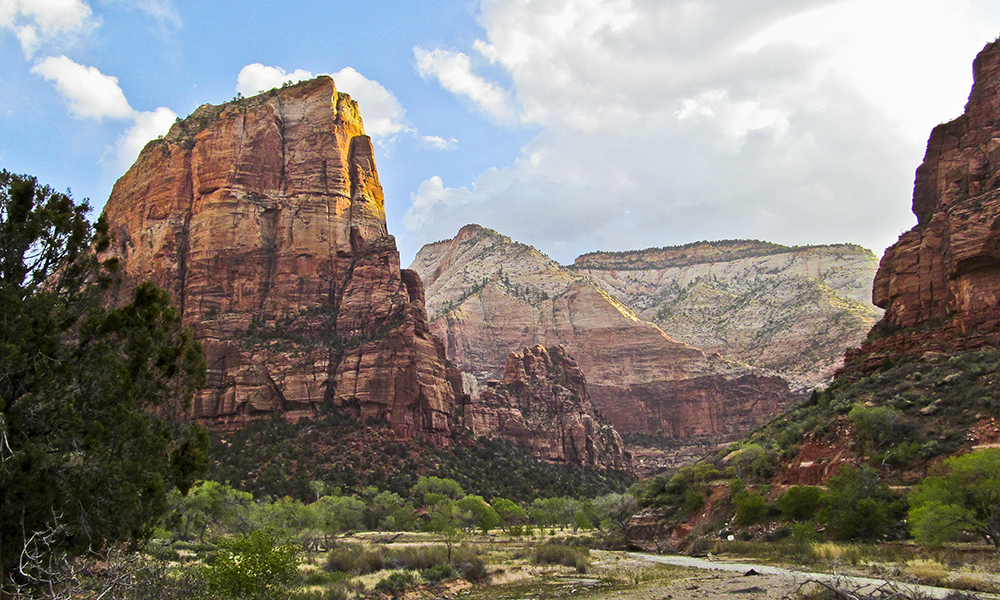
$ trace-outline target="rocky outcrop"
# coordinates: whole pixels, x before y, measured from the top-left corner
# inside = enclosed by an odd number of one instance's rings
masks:
[[[539,344],[511,354],[506,361],[502,380],[489,382],[474,401],[466,405],[464,412],[467,424],[476,435],[508,439],[531,450],[535,455],[545,461],[632,471],[632,466],[620,436],[605,418],[595,411],[588,394],[584,376],[575,360],[560,346],[547,349]]]
[[[118,260],[125,276],[121,294],[138,280],[151,279],[168,290],[207,353],[209,382],[190,410],[192,418],[218,427],[235,426],[250,417],[278,412],[290,418],[309,415],[325,405],[351,411],[361,418],[386,419],[401,436],[445,436],[451,431],[460,382],[447,377],[443,344],[428,331],[420,277],[400,268],[394,239],[386,233],[383,193],[356,103],[347,95],[338,93],[330,77],[321,78],[217,106],[205,105],[172,127],[166,136],[147,145],[132,168],[117,182],[104,211],[117,242],[109,253]]]
[[[1000,41],[987,45],[974,61],[974,84],[963,116],[933,128],[923,163],[917,168],[912,207],[919,223],[885,251],[874,282],[873,301],[886,311],[860,350],[848,352],[848,369],[869,371],[880,367],[893,358],[939,350],[948,351],[1000,344]]]
[[[674,338],[709,352],[775,371],[799,389],[810,389],[830,379],[842,364],[845,349],[858,346],[882,312],[870,302],[872,280],[878,264],[873,252],[855,245],[792,247],[749,240],[729,240],[628,252],[587,254],[576,259],[573,270],[587,275],[634,310],[640,317],[655,323]]]
[[[446,341],[448,356],[467,375],[468,389],[500,377],[509,354],[523,347],[561,345],[577,360],[588,381],[588,389],[595,407],[622,433],[638,432],[673,437],[712,436],[731,439],[768,420],[795,400],[784,380],[673,340],[656,325],[643,320],[587,276],[561,266],[533,248],[477,225],[465,226],[454,239],[427,245],[418,253],[411,267],[424,278],[432,330]]]

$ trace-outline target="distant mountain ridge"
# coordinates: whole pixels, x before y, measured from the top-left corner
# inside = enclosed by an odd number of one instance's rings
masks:
[[[467,225],[452,239],[422,247],[411,266],[424,279],[431,330],[444,339],[449,358],[465,373],[466,388],[473,396],[489,379],[500,379],[508,353],[525,347],[562,345],[579,362],[595,407],[622,433],[641,432],[682,439],[710,436],[726,439],[745,433],[793,403],[795,399],[784,380],[770,372],[758,370],[674,340],[659,327],[641,318],[628,306],[586,274],[558,264],[534,248],[477,225]]]
[[[831,379],[842,363],[844,351],[861,343],[882,312],[871,303],[871,286],[878,263],[872,251],[850,244],[789,247],[751,240],[726,240],[628,252],[586,254],[577,259],[571,269],[590,277],[643,318],[657,324],[672,337],[707,351],[778,372],[797,389],[810,389]]]

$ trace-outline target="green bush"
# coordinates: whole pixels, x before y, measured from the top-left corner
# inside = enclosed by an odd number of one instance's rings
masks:
[[[292,546],[280,543],[274,534],[262,531],[256,531],[244,537],[226,540],[220,544],[221,548],[214,560],[204,569],[209,588],[215,598],[244,598],[267,599],[287,596],[289,590],[298,577],[298,566],[299,550]]]
[[[748,525],[756,523],[762,520],[768,515],[769,507],[764,497],[757,492],[746,490],[742,490],[733,495],[732,499],[735,506],[735,520],[737,525]]]
[[[395,598],[398,593],[416,585],[416,577],[412,572],[406,571],[395,571],[375,584],[374,588],[375,592],[391,593]]]
[[[433,567],[422,569],[420,572],[421,576],[427,581],[432,582],[438,582],[448,580],[454,578],[456,574],[456,570],[451,563],[446,563],[433,566]]]
[[[828,529],[837,541],[860,540],[877,540],[898,529],[906,512],[906,504],[900,495],[892,491],[875,470],[867,466],[858,468],[848,465],[841,468],[839,475],[831,478],[828,483],[828,491],[822,498],[823,507],[819,515],[821,520],[828,525]]]
[[[796,485],[790,488],[776,499],[776,505],[784,519],[795,521],[805,521],[813,518],[819,510],[822,491],[818,487]]]
[[[386,547],[370,547],[358,544],[343,543],[339,544],[328,552],[326,562],[327,571],[360,574],[368,574],[385,568],[387,562]]]

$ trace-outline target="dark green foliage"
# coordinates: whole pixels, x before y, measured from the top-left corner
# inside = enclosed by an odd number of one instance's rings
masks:
[[[640,482],[637,487],[637,497],[641,506],[659,509],[667,522],[678,522],[683,520],[694,511],[700,509],[703,504],[706,491],[710,483],[726,477],[713,463],[703,462],[680,468],[672,477],[668,478],[662,474]]]
[[[423,569],[420,572],[421,576],[426,580],[430,582],[438,582],[448,580],[455,577],[456,572],[452,564],[446,563]]]
[[[857,468],[849,465],[841,468],[840,474],[828,480],[828,491],[823,497],[819,518],[827,525],[834,538],[839,541],[858,540],[882,540],[887,534],[899,532],[901,521],[907,512],[905,500],[880,479],[878,473],[868,465]]]
[[[757,492],[746,488],[740,479],[732,481],[730,498],[735,508],[735,524],[745,526],[763,521],[770,513],[770,508],[763,496]]]
[[[0,171],[0,478],[0,584],[8,577],[24,543],[34,532],[56,532],[48,548],[77,554],[121,542],[138,542],[146,538],[166,507],[166,493],[174,484],[186,489],[205,464],[204,434],[192,428],[176,436],[169,426],[149,413],[154,406],[165,414],[176,414],[180,406],[204,381],[204,360],[199,346],[184,327],[166,292],[149,283],[137,285],[130,303],[113,309],[101,303],[111,281],[113,264],[99,265],[90,249],[106,248],[109,241],[103,221],[93,228],[86,222],[87,202],[76,205],[68,195],[56,193],[31,178]]]
[[[614,491],[622,491],[634,482],[634,477],[624,472],[545,463],[534,458],[529,451],[502,440],[456,438],[450,448],[440,448],[429,443],[398,440],[386,423],[363,423],[336,409],[330,408],[313,419],[304,419],[293,425],[280,417],[252,422],[242,430],[226,434],[224,439],[213,435],[211,478],[251,492],[258,497],[288,495],[305,501],[316,497],[310,482],[318,480],[331,487],[338,486],[346,493],[359,493],[371,486],[408,498],[413,487],[424,476],[455,480],[465,492],[488,498],[503,497],[524,505],[539,497],[569,496],[591,497]]]
[[[782,519],[796,521],[804,521],[812,519],[819,509],[823,491],[817,487],[796,485],[790,488],[777,498],[776,505],[781,512]]]
[[[406,571],[399,571],[388,574],[389,575],[375,584],[374,589],[377,592],[390,593],[394,598],[405,589],[416,586],[416,578],[414,574]]]
[[[869,464],[882,470],[885,476],[898,477],[905,471],[916,471],[936,457],[957,452],[965,441],[966,435],[977,414],[996,414],[1000,409],[1000,386],[995,385],[1000,379],[1000,352],[993,347],[946,355],[931,355],[918,359],[904,359],[868,376],[843,377],[837,380],[828,389],[815,391],[808,400],[751,434],[748,441],[758,444],[768,452],[789,461],[795,455],[799,445],[808,440],[832,442],[837,440],[836,425],[839,416],[847,416],[854,432],[854,453],[859,458],[867,458]]]

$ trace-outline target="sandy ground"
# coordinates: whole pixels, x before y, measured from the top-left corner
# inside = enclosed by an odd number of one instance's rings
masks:
[[[918,597],[943,598],[954,590],[910,584],[888,583],[881,579],[797,571],[777,567],[735,562],[728,562],[677,556],[665,556],[635,553],[594,553],[591,572],[585,575],[569,575],[565,570],[558,576],[555,571],[522,573],[526,578],[488,587],[457,590],[440,590],[431,597],[476,600],[545,600],[561,598],[577,598],[591,600],[697,600],[710,599],[733,600],[796,600],[799,590],[824,583],[845,589],[869,592],[889,587]],[[653,563],[670,566],[648,581],[612,586],[600,580],[613,573],[638,573]],[[985,600],[1000,600],[1000,596],[975,592],[975,597]]]

